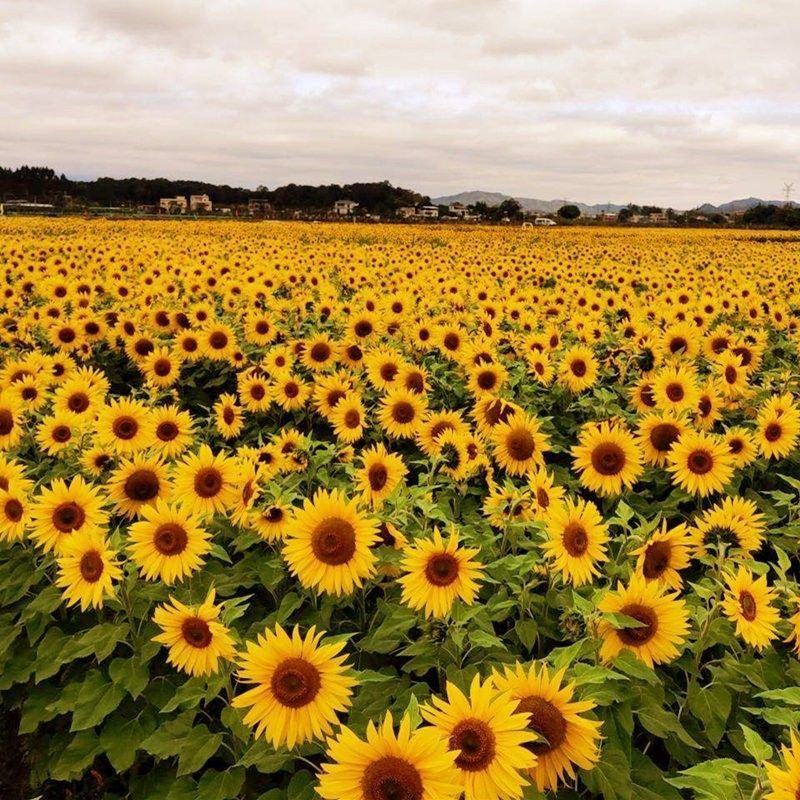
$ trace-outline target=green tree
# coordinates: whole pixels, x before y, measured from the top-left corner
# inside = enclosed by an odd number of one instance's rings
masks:
[[[559,208],[557,213],[560,218],[567,220],[572,220],[577,219],[582,215],[577,205],[571,204],[566,204]]]

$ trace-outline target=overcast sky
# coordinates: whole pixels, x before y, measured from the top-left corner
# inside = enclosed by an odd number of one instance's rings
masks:
[[[693,0],[615,2],[512,0],[157,0],[0,0],[0,165],[45,164],[71,177],[124,176],[195,178],[246,186],[384,179],[433,195],[477,189],[548,199],[565,197],[586,202],[651,202],[680,208],[752,195],[781,198],[783,181],[795,181],[800,195],[800,8],[799,0]]]

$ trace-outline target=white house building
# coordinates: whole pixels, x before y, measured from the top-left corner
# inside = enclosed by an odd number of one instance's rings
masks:
[[[333,208],[333,210],[337,215],[344,216],[352,214],[359,204],[357,202],[350,200],[343,199],[335,201]]]

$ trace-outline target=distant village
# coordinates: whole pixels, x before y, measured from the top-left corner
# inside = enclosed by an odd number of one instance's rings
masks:
[[[157,204],[142,204],[119,206],[95,206],[79,207],[15,199],[0,202],[0,215],[33,214],[57,214],[82,212],[87,216],[126,217],[206,217],[210,216],[331,221],[352,221],[375,222],[386,221],[460,223],[494,222],[504,224],[520,223],[524,226],[549,226],[578,221],[582,223],[666,226],[673,224],[737,224],[743,221],[745,210],[723,214],[709,215],[697,212],[675,212],[661,209],[635,210],[627,207],[616,213],[602,212],[589,216],[565,214],[563,208],[557,212],[524,212],[515,208],[510,214],[494,213],[498,207],[471,206],[456,202],[445,205],[425,204],[401,206],[388,215],[364,212],[356,200],[338,199],[326,210],[312,209],[276,210],[267,198],[249,198],[246,205],[216,205],[208,194],[162,197]]]

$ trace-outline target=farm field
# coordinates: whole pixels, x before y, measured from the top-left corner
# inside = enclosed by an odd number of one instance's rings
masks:
[[[129,222],[0,218],[0,265],[4,275],[0,333],[0,797],[157,800],[431,800],[763,798],[800,798],[800,571],[800,366],[800,236],[779,232],[593,228],[536,229],[225,222]]]

